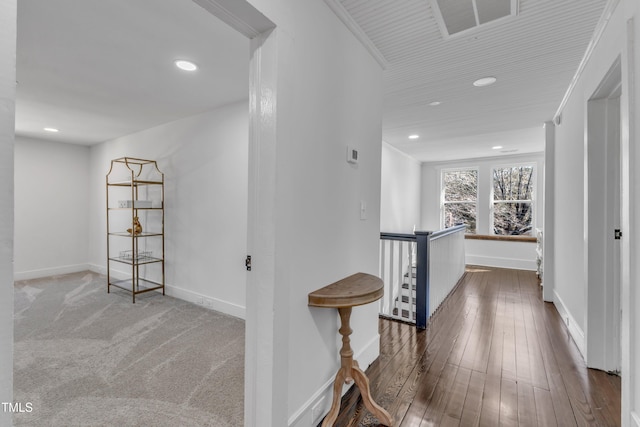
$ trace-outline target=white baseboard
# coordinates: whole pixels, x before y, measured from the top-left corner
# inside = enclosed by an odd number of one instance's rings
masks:
[[[324,397],[324,403],[322,413],[324,415],[329,411],[332,398],[332,387],[335,378],[332,377],[318,390],[288,419],[288,427],[308,427],[312,425],[314,421],[318,424],[319,420],[312,420],[311,408]],[[304,414],[307,416],[303,418]]]
[[[583,358],[585,358],[585,339],[583,330],[579,326],[575,319],[567,308],[559,295],[554,290],[554,300],[553,302],[560,316],[567,326],[571,336],[573,339]]]
[[[471,255],[467,254],[465,260],[466,264],[509,269],[513,269],[535,271],[537,270],[536,260],[493,257],[489,257],[477,255]]]
[[[327,414],[331,406],[333,395],[333,385],[335,378],[333,375],[329,380],[320,387],[294,414],[289,417],[288,424],[289,427],[302,427],[317,426],[321,418]],[[363,370],[371,364],[379,355],[380,351],[379,344],[380,338],[377,333],[363,349],[354,355],[354,359],[358,361]],[[312,408],[323,399],[324,398],[323,408],[318,419],[312,420]],[[345,385],[342,391],[343,396],[350,387]]]
[[[206,308],[233,316],[245,320],[246,318],[246,308],[236,304],[201,294],[175,286],[166,284],[165,287],[166,294],[173,297],[201,305]]]
[[[90,263],[88,266],[89,266],[89,270],[95,273],[102,274],[106,275],[106,268],[102,266]]]
[[[195,292],[173,285],[165,284],[165,294],[179,299],[197,304],[209,309],[223,313],[245,320],[246,318],[246,308],[242,306]],[[111,269],[111,275],[119,280],[124,280],[130,278],[131,274],[127,272]],[[92,264],[90,270],[100,274],[106,274],[106,268],[104,267]]]
[[[42,269],[19,272],[14,272],[14,281],[27,280],[58,275],[74,273],[89,270],[90,268],[90,264],[78,264],[74,265],[70,265],[51,268]]]
[[[631,412],[631,418],[635,425],[634,427],[640,427],[640,414],[639,414],[635,412]]]
[[[380,338],[379,334],[376,334],[358,353],[353,356],[359,363],[363,370],[373,363],[378,357],[380,353]]]

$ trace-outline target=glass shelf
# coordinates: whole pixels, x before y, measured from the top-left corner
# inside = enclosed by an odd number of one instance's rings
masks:
[[[164,212],[164,175],[158,168],[156,161],[127,157],[111,160],[111,166],[106,176],[107,258],[107,292],[113,286],[130,292],[134,304],[136,294],[158,289],[165,293]],[[131,278],[123,280],[112,280],[112,274],[120,273],[126,268],[120,267],[120,272],[111,263],[130,266]],[[136,235],[125,230],[140,230],[144,224],[145,229]],[[147,237],[155,239],[145,242],[138,239]],[[149,279],[158,277],[158,283]],[[110,239],[112,235],[119,239]],[[130,239],[128,242],[120,238]],[[115,213],[120,210],[124,213]]]
[[[126,207],[122,208],[118,207],[119,208],[108,208],[108,210],[113,211],[129,211],[129,213],[132,209],[134,210],[157,211],[161,211],[164,209],[161,207],[153,207],[149,208],[135,207]]]
[[[125,231],[126,232],[112,232],[108,233],[108,235],[132,238],[148,237],[157,236],[162,236],[163,234],[159,232],[156,233],[152,232],[144,232],[135,235],[131,235],[131,234]]]
[[[133,186],[148,185],[161,185],[164,183],[160,181],[142,180],[134,180],[132,181],[124,181],[108,182],[107,185],[110,186],[129,187]]]
[[[129,265],[139,265],[155,263],[164,261],[163,259],[151,257],[147,257],[135,259],[128,258],[114,257],[110,257],[108,260],[118,262]]]
[[[134,285],[134,294],[137,294],[165,288],[162,284],[144,279],[139,278]],[[109,281],[109,286],[113,286],[128,292],[132,292],[131,285],[133,279],[127,279],[123,280]]]

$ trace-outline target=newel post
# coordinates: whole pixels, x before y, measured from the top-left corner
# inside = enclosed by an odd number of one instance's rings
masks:
[[[429,275],[428,271],[429,267],[429,239],[432,232],[428,231],[416,231],[417,252],[416,285],[416,327],[420,329],[426,329],[429,307]]]

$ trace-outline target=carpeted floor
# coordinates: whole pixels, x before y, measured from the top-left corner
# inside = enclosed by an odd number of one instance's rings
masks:
[[[138,295],[133,305],[129,294],[118,289],[107,295],[105,276],[85,272],[19,282],[15,284],[14,402],[31,403],[32,411],[14,415],[14,425],[21,426],[243,426],[244,346],[244,321],[173,298],[152,293]]]

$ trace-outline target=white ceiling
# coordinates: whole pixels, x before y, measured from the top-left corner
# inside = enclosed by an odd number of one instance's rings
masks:
[[[324,0],[337,13],[345,15],[386,68],[384,74],[383,140],[423,162],[543,151],[544,138],[543,121],[551,120],[582,58],[607,0],[520,0],[518,13],[451,36],[443,33],[433,7],[437,0]],[[248,98],[248,40],[191,1],[179,0],[19,0],[18,5],[18,92],[16,111],[16,132],[20,135],[84,144],[93,144]],[[189,58],[201,66],[196,74],[186,74],[173,67],[174,58]],[[487,75],[499,79],[495,85],[477,89],[471,82]],[[59,135],[42,132],[45,125],[60,128]],[[409,134],[420,134],[420,140],[407,140]],[[437,107],[428,106],[431,101],[443,102]],[[503,145],[504,150],[491,150],[494,145]],[[476,0],[490,3],[495,0]]]
[[[519,0],[519,15],[497,20],[473,30],[444,38],[432,8],[433,0],[324,0],[328,3],[338,2],[377,49],[386,64],[384,84],[383,140],[423,162],[497,155],[491,146],[502,145],[507,150],[518,149],[518,154],[543,150],[544,136],[543,123],[553,118],[586,50],[607,0]],[[472,86],[473,80],[487,76],[494,76],[499,80],[492,86],[480,88]],[[418,142],[406,139],[411,134],[420,134]],[[433,107],[427,104],[440,100],[441,105]],[[465,0],[447,0],[453,3]]]
[[[177,0],[19,0],[18,7],[16,133],[20,135],[88,145],[111,139],[248,98],[249,71],[249,40],[191,1]],[[178,58],[191,60],[199,65],[199,71],[190,74],[180,71],[172,62]],[[43,131],[44,126],[57,128],[61,131],[54,135]]]

